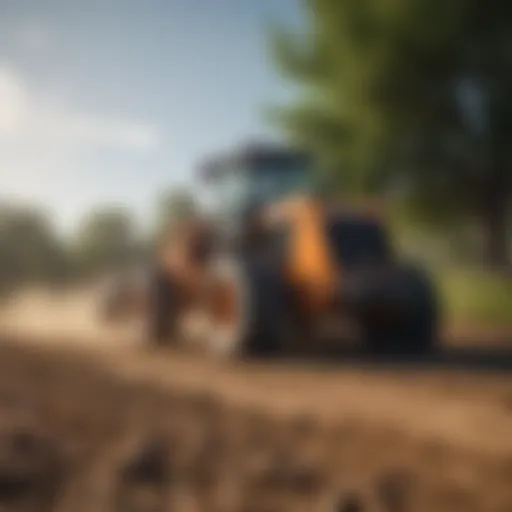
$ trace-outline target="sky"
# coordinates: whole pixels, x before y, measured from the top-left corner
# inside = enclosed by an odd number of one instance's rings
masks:
[[[92,205],[104,203],[128,204],[140,218],[150,218],[152,204],[158,192],[170,186],[193,182],[194,170],[204,157],[216,150],[227,148],[246,139],[271,137],[275,135],[263,114],[267,106],[287,101],[291,94],[289,86],[278,73],[270,57],[266,34],[269,21],[281,21],[296,27],[301,21],[300,0],[0,0],[0,198],[39,204],[53,214],[59,229],[70,230]]]

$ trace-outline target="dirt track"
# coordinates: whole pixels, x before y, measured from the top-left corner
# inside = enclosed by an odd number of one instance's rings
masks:
[[[106,332],[89,321],[92,303],[77,295],[54,298],[33,294],[2,315],[3,336],[0,363],[0,410],[10,450],[0,451],[0,507],[9,498],[14,510],[45,510],[33,504],[58,504],[58,510],[172,510],[205,510],[309,510],[328,511],[331,498],[347,510],[391,511],[512,511],[512,380],[510,376],[435,369],[368,369],[346,365],[330,367],[286,363],[222,365],[179,353],[151,354],[137,346],[131,332]],[[14,475],[27,486],[23,500],[13,489]],[[411,501],[407,508],[399,508],[401,498]],[[365,508],[350,508],[351,499]],[[143,464],[140,451],[150,459]],[[142,469],[130,466],[139,461]]]

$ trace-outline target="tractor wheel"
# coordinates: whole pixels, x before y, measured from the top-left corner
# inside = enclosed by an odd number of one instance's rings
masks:
[[[239,264],[235,262],[224,262],[213,271],[214,277],[208,291],[206,304],[209,330],[207,346],[210,352],[222,358],[234,358],[250,356],[267,356],[279,353],[283,347],[286,304],[281,278],[264,266],[253,264]]]
[[[148,300],[146,318],[145,336],[148,345],[153,346],[163,346],[169,344],[176,334],[176,325],[178,314],[178,292],[176,284],[169,275],[157,267],[151,274],[148,289]]]
[[[383,325],[369,322],[364,330],[367,347],[375,354],[384,354],[400,356],[424,356],[434,351],[438,343],[439,311],[437,295],[429,278],[420,270],[413,268],[403,268],[396,279],[395,286],[403,292],[403,302],[404,306],[403,313],[394,321]]]

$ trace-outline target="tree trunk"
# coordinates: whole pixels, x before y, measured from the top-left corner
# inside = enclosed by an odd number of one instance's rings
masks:
[[[510,264],[510,257],[508,215],[508,205],[506,197],[498,197],[496,196],[489,201],[483,213],[484,241],[484,255],[486,263],[492,267],[499,269],[506,269]]]

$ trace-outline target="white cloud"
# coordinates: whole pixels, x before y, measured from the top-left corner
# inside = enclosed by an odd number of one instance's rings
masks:
[[[126,189],[129,185],[121,182],[118,174],[116,178],[109,177],[109,173],[123,171],[112,166],[111,160],[103,167],[97,150],[103,148],[118,150],[121,156],[136,153],[151,158],[160,141],[160,135],[158,127],[140,122],[91,113],[54,101],[50,101],[39,93],[14,68],[0,65],[0,202],[5,198],[34,202],[49,208],[56,214],[60,225],[69,226],[92,204],[99,199],[108,200],[109,195],[116,194],[121,198],[128,194]],[[88,168],[92,160],[94,168]],[[145,187],[143,182],[137,189]]]
[[[14,69],[0,65],[0,139],[26,144],[27,148],[31,145],[56,145],[61,149],[68,148],[75,149],[108,147],[126,150],[149,151],[157,147],[160,139],[157,128],[152,125],[87,113],[70,107],[49,102],[37,95]]]
[[[16,74],[0,67],[0,136],[13,136],[20,133],[23,125],[25,124],[27,116],[27,108],[29,101],[24,85]]]
[[[75,112],[71,113],[63,109],[43,107],[37,110],[38,116],[32,124],[31,128],[39,137],[43,133],[47,141],[68,145],[96,147],[106,146],[132,150],[148,151],[155,148],[158,144],[158,134],[153,126],[102,117],[88,115],[83,113]]]

